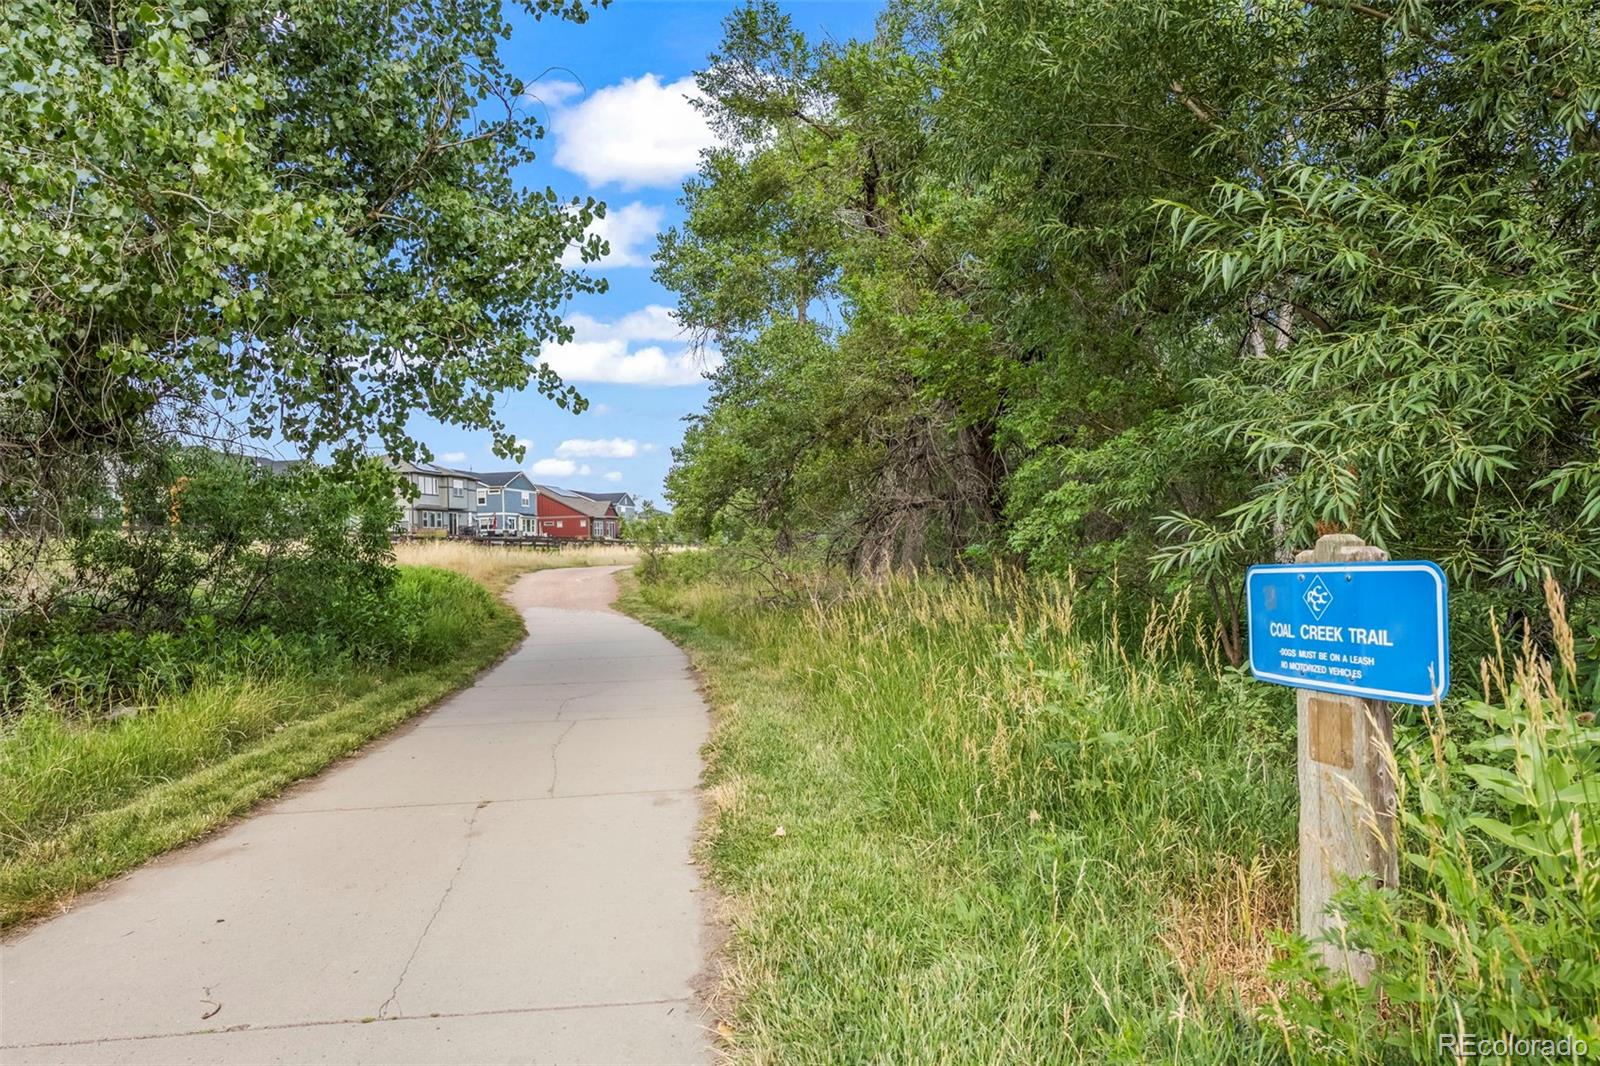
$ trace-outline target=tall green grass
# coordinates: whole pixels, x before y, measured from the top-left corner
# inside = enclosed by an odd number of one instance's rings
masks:
[[[739,1060],[789,1062],[1234,1061],[1275,1056],[1280,1042],[1205,991],[1240,963],[1265,965],[1267,932],[1287,919],[1286,876],[1295,827],[1292,699],[1176,654],[1192,624],[1182,612],[1155,615],[1146,631],[1111,641],[1079,617],[1072,590],[1061,582],[1002,578],[904,581],[807,607],[774,607],[740,586],[665,581],[632,592],[631,608],[693,648],[722,713],[710,750],[709,866],[730,901],[731,940],[724,995]]]
[[[49,912],[92,884],[205,832],[387,730],[470,678],[506,650],[525,632],[518,614],[468,577],[436,569],[408,567],[401,571],[391,602],[407,625],[405,661],[387,669],[335,668],[300,677],[243,674],[218,678],[160,698],[135,715],[108,721],[66,717],[44,707],[0,723],[0,926]]]
[[[1405,869],[1401,891],[1354,890],[1345,898],[1349,933],[1379,958],[1381,980],[1362,990],[1322,971],[1292,931],[1297,811],[1293,695],[1222,667],[1206,632],[1180,603],[1148,610],[1140,628],[1087,605],[1059,580],[1019,577],[898,580],[877,589],[815,585],[801,602],[775,602],[767,591],[675,564],[664,579],[632,589],[624,604],[688,646],[705,673],[719,716],[710,747],[706,857],[732,926],[720,998],[735,1062],[1136,1062],[1407,1061],[1435,1057],[1439,1031],[1595,1034],[1600,1042],[1600,735],[1531,647],[1500,673],[1489,697],[1446,707],[1452,726],[1404,714],[1398,726]]]

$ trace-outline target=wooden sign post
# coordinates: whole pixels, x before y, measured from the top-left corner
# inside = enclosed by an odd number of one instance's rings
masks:
[[[1254,565],[1246,574],[1250,671],[1257,680],[1296,688],[1298,724],[1300,927],[1329,965],[1364,983],[1371,977],[1372,959],[1348,946],[1338,917],[1328,912],[1329,901],[1347,879],[1366,880],[1382,888],[1397,885],[1395,765],[1389,704],[1437,704],[1449,687],[1448,589],[1444,572],[1428,560],[1389,561],[1387,553],[1348,533],[1320,536],[1313,551],[1299,552],[1294,563]]]
[[[1342,922],[1328,910],[1329,900],[1345,879],[1368,877],[1378,886],[1395,886],[1398,881],[1398,862],[1395,844],[1395,795],[1392,727],[1388,702],[1298,688],[1299,874],[1299,930],[1313,942],[1331,968],[1346,970],[1363,984],[1371,977],[1372,959],[1364,953],[1340,946]],[[1348,533],[1320,536],[1314,550],[1297,553],[1296,563],[1354,563],[1387,561],[1388,553]],[[1322,934],[1334,930],[1333,943],[1319,941]]]

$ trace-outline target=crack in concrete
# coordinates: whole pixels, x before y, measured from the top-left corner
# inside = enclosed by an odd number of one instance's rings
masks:
[[[467,823],[462,854],[433,911],[417,939],[388,997],[380,1007],[377,1015],[379,1019],[387,1017],[388,1008],[396,1002],[398,994],[421,947],[453,889],[471,850],[472,834],[479,812],[490,804],[491,800],[482,800],[474,809]]]
[[[467,806],[475,801],[469,800],[394,804],[293,809],[280,811],[268,810],[260,812],[256,817],[284,817],[306,815],[367,812]],[[541,803],[556,798],[566,801],[670,793],[693,793],[695,788],[661,788],[606,791],[574,794],[558,797],[548,795],[517,797],[497,797],[480,803],[512,804]],[[573,725],[585,720],[573,720]]]
[[[558,752],[563,742],[576,726],[580,720],[573,720],[557,738],[551,749],[551,769],[552,777],[550,786],[546,794],[546,798],[554,798],[555,790],[557,786],[559,774]]]
[[[554,718],[550,721],[558,722],[563,720],[562,717],[569,705],[576,700],[586,698],[596,693],[593,692],[582,692],[566,697],[558,704]],[[561,737],[557,739],[557,745],[559,745]]]
[[[564,718],[565,707],[573,701],[585,697],[579,696],[563,700],[558,706],[556,716],[547,718],[513,719],[490,719],[479,721],[454,722],[450,721],[429,721],[417,726],[419,730],[486,728],[500,728],[525,725],[535,726],[560,722],[583,721],[596,721],[613,722],[678,718],[687,718],[704,712],[704,704],[686,704],[681,707],[666,706],[665,701],[655,705],[659,709],[654,713],[632,715],[594,714],[572,719]]]
[[[0,1050],[85,1046],[192,1037],[227,1035],[367,1024],[374,1020],[369,1018],[352,1017],[262,1024],[244,1023],[218,1028],[192,1029],[66,1040],[0,1044]],[[606,1001],[431,1013],[411,1015],[401,1014],[380,1020],[391,1022],[414,1021],[435,1021],[441,1019],[472,1019],[489,1017],[586,1011],[681,1004],[694,1006],[698,1000],[691,996],[636,1000]]]

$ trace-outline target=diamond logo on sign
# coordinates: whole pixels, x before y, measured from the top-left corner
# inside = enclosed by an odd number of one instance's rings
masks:
[[[1319,575],[1313,581],[1304,594],[1303,599],[1315,619],[1320,620],[1333,601],[1333,595]]]

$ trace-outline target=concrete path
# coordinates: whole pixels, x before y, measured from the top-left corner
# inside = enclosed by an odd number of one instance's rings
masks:
[[[706,712],[682,654],[660,634],[606,608],[615,591],[611,568],[545,571],[525,577],[511,593],[532,634],[520,649],[477,683],[395,734],[199,845],[156,860],[0,948],[0,1063],[664,1063],[708,1061],[709,1036],[692,989],[705,949],[699,881],[690,860]]]

